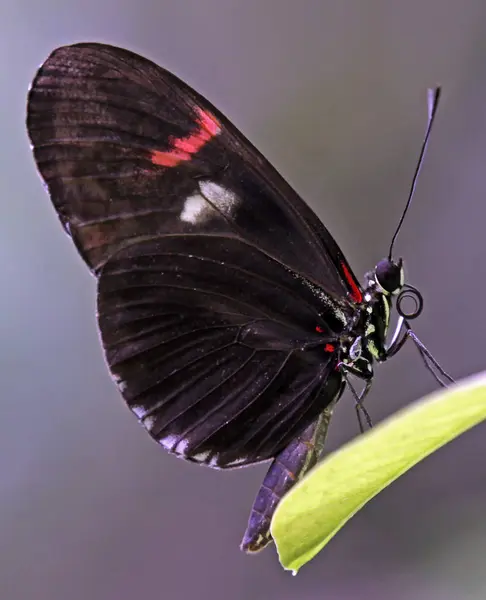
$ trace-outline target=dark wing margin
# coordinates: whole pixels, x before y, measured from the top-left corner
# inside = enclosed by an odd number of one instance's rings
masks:
[[[353,302],[360,302],[360,288],[335,241],[313,212],[244,136],[210,103],[178,78],[151,62],[129,51],[102,44],[87,43],[57,48],[38,71],[29,93],[27,123],[36,161],[64,227],[72,237],[80,253],[93,271],[97,272],[114,252],[138,240],[173,233],[222,233],[242,237],[336,296],[348,295]],[[203,198],[206,210],[187,211],[187,201],[196,194]],[[201,193],[200,185],[209,183],[216,187],[211,190]]]
[[[336,341],[336,335],[323,321],[323,333],[311,333],[316,319],[318,300],[308,287],[296,288],[295,276],[275,261],[240,240],[196,235],[177,235],[134,244],[111,258],[100,273],[98,303],[99,325],[109,367],[128,405],[155,440],[169,451],[187,459],[221,468],[240,466],[272,458],[313,421],[333,397],[322,393],[332,372],[341,382],[341,375],[335,371],[337,353],[324,351],[323,343]]]

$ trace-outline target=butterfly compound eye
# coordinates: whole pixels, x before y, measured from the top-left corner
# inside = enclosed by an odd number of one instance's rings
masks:
[[[402,258],[396,263],[387,258],[380,261],[375,268],[375,277],[377,282],[384,292],[391,294],[397,294],[403,286],[404,280],[404,275],[402,263]]]

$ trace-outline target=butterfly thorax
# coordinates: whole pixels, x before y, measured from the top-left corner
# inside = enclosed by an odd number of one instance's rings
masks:
[[[342,337],[341,355],[340,360],[357,371],[368,377],[372,376],[372,365],[374,361],[382,362],[387,359],[386,342],[389,327],[393,296],[399,294],[403,287],[404,275],[402,261],[395,263],[389,259],[382,259],[374,269],[366,275],[367,285],[363,294],[363,301],[358,305],[354,316]]]

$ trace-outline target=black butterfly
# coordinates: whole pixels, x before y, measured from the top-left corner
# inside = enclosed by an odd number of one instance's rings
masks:
[[[355,395],[359,407],[373,377],[372,362],[389,359],[411,335],[424,356],[429,354],[411,332],[407,320],[421,311],[421,298],[415,288],[404,286],[402,262],[387,257],[368,276],[363,290],[332,236],[312,211],[243,135],[212,105],[175,76],[134,53],[106,45],[87,43],[58,48],[40,68],[29,91],[27,125],[37,165],[64,227],[98,281],[98,320],[109,369],[127,404],[154,439],[168,451],[186,459],[221,469],[273,460],[254,505],[241,548],[257,552],[271,541],[269,522],[279,498],[318,460],[334,403],[340,398],[350,373],[367,382],[362,395]],[[393,295],[401,298],[406,291],[413,294],[419,308],[407,316],[399,307],[401,318],[391,344],[386,344]]]

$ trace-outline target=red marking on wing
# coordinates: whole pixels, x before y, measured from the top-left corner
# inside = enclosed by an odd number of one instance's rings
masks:
[[[325,352],[327,352],[331,353],[335,351],[335,346],[333,344],[327,343],[324,348]]]
[[[182,162],[190,160],[193,154],[197,153],[209,140],[219,134],[221,130],[221,126],[218,120],[214,116],[198,107],[194,107],[199,116],[196,122],[200,125],[197,130],[186,137],[180,138],[171,138],[169,141],[173,149],[164,152],[155,150],[151,154],[151,160],[153,164],[168,167],[172,167],[176,166]]]
[[[160,166],[171,167],[177,166],[179,164],[184,161],[190,160],[191,155],[187,153],[170,151],[168,152],[153,151],[151,155],[151,159],[152,163]]]
[[[204,111],[198,107],[195,108],[199,114],[199,122],[203,128],[210,134],[210,137],[215,137],[221,130],[221,125],[217,119],[212,115],[208,112]]]
[[[323,331],[323,330],[320,326],[316,326],[315,330],[317,331],[315,332],[322,333]]]
[[[341,260],[341,267],[345,278],[347,282],[351,288],[350,294],[352,299],[357,303],[361,303],[363,299],[361,290],[354,279],[346,264]]]

